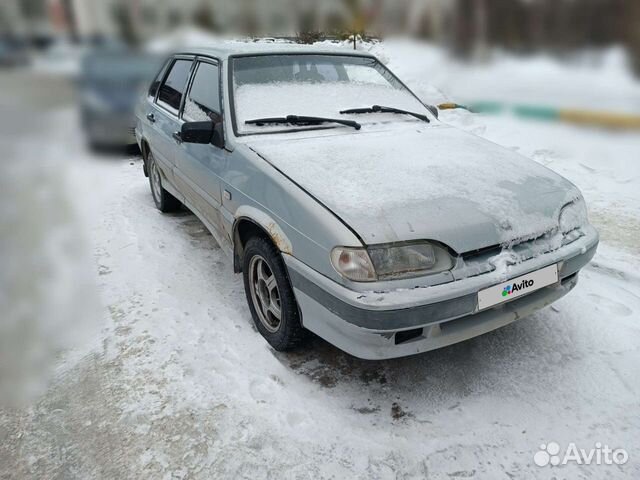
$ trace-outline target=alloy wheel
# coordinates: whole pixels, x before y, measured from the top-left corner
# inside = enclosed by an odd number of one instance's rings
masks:
[[[265,259],[259,255],[255,255],[251,260],[249,266],[249,283],[252,302],[255,309],[262,324],[269,332],[274,333],[280,328],[282,316],[280,296],[275,276]]]

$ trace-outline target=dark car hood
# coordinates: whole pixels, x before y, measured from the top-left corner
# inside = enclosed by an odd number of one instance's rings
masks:
[[[439,241],[462,253],[528,238],[535,238],[557,227],[559,211],[565,204],[581,196],[576,187],[562,177],[546,168],[507,149],[475,136],[445,125],[428,126],[410,122],[403,122],[385,127],[369,127],[358,132],[326,131],[283,136],[271,135],[249,140],[250,147],[324,204],[356,231],[366,244],[372,244],[423,239]]]

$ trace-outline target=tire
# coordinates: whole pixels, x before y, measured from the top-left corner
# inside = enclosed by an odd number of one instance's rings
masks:
[[[305,339],[305,331],[301,324],[299,309],[280,253],[270,241],[260,237],[253,237],[248,241],[244,250],[243,263],[243,272],[245,291],[250,310],[256,327],[260,333],[276,351],[289,351],[301,345]],[[265,306],[268,300],[270,306]],[[276,312],[280,313],[279,319]]]
[[[152,196],[155,204],[158,209],[164,213],[175,211],[179,209],[181,205],[179,201],[162,187],[162,179],[161,172],[151,152],[148,152],[147,157],[147,163],[149,167],[149,180]]]

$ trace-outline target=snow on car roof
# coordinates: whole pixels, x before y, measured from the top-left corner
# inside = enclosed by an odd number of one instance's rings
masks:
[[[190,54],[212,56],[218,58],[225,59],[232,56],[251,54],[282,54],[299,53],[340,55],[351,56],[360,56],[373,57],[371,53],[355,50],[350,50],[336,45],[336,47],[329,47],[325,44],[321,46],[278,43],[273,44],[261,43],[253,43],[234,41],[222,42],[215,45],[197,48],[192,47],[181,49],[175,53],[184,54]]]

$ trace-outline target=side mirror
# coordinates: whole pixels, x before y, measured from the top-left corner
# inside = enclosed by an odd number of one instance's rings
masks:
[[[214,132],[214,123],[209,121],[202,122],[189,122],[182,125],[180,139],[185,143],[206,144],[211,143]]]

